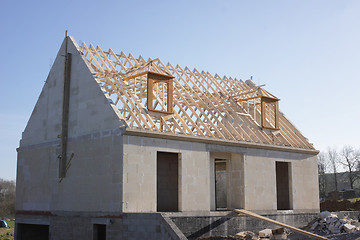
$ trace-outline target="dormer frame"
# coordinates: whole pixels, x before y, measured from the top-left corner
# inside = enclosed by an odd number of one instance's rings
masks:
[[[173,78],[175,77],[167,75],[149,71],[148,73],[147,71],[147,107],[148,111],[158,112],[168,114],[173,114]],[[167,101],[166,105],[167,107],[166,111],[163,111],[154,109],[153,103],[153,99],[155,98],[153,90],[154,89],[154,85],[158,83],[165,83],[167,86]]]
[[[275,130],[279,130],[279,105],[278,103],[280,99],[276,98],[269,97],[265,96],[261,96],[261,127],[266,129]],[[266,107],[270,105],[273,104],[274,106],[274,110],[273,108],[274,114],[274,119],[275,126],[273,127],[269,124],[268,123],[266,119],[267,118],[267,114]]]

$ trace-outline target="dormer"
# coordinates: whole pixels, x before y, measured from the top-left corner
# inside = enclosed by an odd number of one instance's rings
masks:
[[[246,81],[246,85],[244,85],[244,89],[235,97],[236,100],[248,114],[252,117],[261,128],[273,130],[279,130],[279,105],[278,103],[280,99],[277,98],[273,95],[262,88],[265,85],[257,86],[251,79]]]
[[[173,114],[173,76],[168,73],[163,71],[151,63],[156,60],[149,61],[135,68],[131,69],[125,74],[123,74],[122,79],[124,81],[128,81],[134,79],[140,79],[140,80],[145,78],[146,82],[146,105],[148,111],[169,114]]]

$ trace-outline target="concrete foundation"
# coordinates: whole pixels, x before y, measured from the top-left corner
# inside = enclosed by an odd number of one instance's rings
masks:
[[[62,240],[70,240],[74,239],[81,240],[97,240],[94,226],[100,225],[104,225],[106,230],[106,239],[116,239],[133,240],[138,239],[161,240],[173,240],[186,239],[182,233],[177,228],[173,222],[168,217],[164,217],[159,213],[127,213],[112,215],[114,213],[109,214],[99,213],[99,214],[80,212],[59,212],[55,213],[41,212],[33,212],[29,213],[19,213],[16,218],[16,237],[20,240],[24,239],[29,240],[33,240],[38,239],[38,235],[33,236],[25,235],[28,231],[22,233],[24,224],[31,231],[31,226],[34,231],[41,226],[48,226],[49,232],[48,238],[41,239]]]
[[[241,231],[250,231],[257,232],[265,228],[276,228],[277,226],[257,219],[245,216],[239,216],[232,212],[224,211],[226,212],[210,212],[206,213],[202,212],[172,213],[125,213],[114,215],[88,213],[62,212],[58,212],[53,214],[44,212],[35,212],[24,214],[18,214],[16,220],[17,230],[16,234],[18,239],[28,239],[26,240],[38,239],[39,235],[35,235],[32,237],[28,235],[29,230],[44,229],[44,227],[48,229],[48,238],[44,237],[40,239],[63,240],[77,239],[80,240],[98,239],[96,235],[96,226],[101,225],[105,228],[106,239],[122,239],[127,240],[138,239],[161,240],[176,240],[195,239],[203,236],[234,235]],[[295,214],[288,212],[286,213],[264,216],[293,226],[300,227],[305,225],[318,216],[315,214]],[[26,225],[27,232],[24,231]]]
[[[202,213],[190,213],[186,214],[178,213],[164,214],[170,218],[188,239],[195,239],[199,237],[210,236],[220,236],[234,235],[237,233],[243,231],[251,231],[255,233],[266,228],[274,229],[280,226],[246,216],[239,216],[235,213],[231,212],[211,212],[206,214]],[[296,214],[289,212],[291,213],[264,215],[264,216],[280,222],[286,223],[292,226],[299,227],[307,225],[312,220],[316,218],[318,214],[311,213],[307,214]]]

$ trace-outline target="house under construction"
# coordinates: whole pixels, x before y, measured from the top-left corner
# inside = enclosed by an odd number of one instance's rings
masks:
[[[27,239],[41,239],[194,239],[200,236],[226,234],[233,234],[250,224],[230,211],[235,208],[241,208],[267,215],[273,215],[297,225],[319,211],[319,201],[316,156],[318,152],[279,109],[279,99],[251,80],[244,81],[163,63],[158,59],[135,58],[131,54],[117,53],[82,43],[80,47],[72,37],[65,37],[45,84],[22,136],[18,150],[16,213],[16,239]]]

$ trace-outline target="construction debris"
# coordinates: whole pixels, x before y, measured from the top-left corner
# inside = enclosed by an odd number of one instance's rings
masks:
[[[234,209],[235,212],[239,214],[243,214],[271,223],[284,227],[297,232],[304,235],[312,237],[314,239],[327,239],[326,237],[320,236],[313,233],[308,232],[292,226],[276,221],[254,213],[243,209]]]
[[[315,233],[328,235],[329,234],[350,233],[360,230],[360,228],[355,225],[358,225],[358,221],[353,220],[349,218],[343,216],[342,215],[340,219],[339,216],[333,213],[327,212],[329,211],[324,211],[319,214],[319,217],[310,224],[311,225],[310,230],[314,232]]]
[[[227,239],[248,240],[270,240],[285,239],[292,240],[313,239],[317,238],[333,240],[360,240],[360,223],[356,220],[351,219],[347,217],[342,213],[333,214],[327,211],[319,213],[319,217],[310,222],[308,226],[303,228],[309,231],[306,238],[303,236],[305,231],[301,232],[299,231],[295,231],[286,227],[281,227],[274,229],[264,229],[258,232],[258,234],[248,231],[239,232],[234,236],[213,236],[197,238],[200,240],[223,240]],[[252,215],[256,215],[254,213],[248,212]],[[243,211],[245,210],[239,210],[236,212]],[[328,238],[324,237],[327,236]]]
[[[286,233],[284,228],[283,227],[279,227],[281,228],[272,229],[272,239],[287,239],[288,234]]]
[[[259,232],[259,237],[264,238],[268,238],[272,236],[272,229],[265,229],[260,231]]]
[[[258,239],[255,233],[254,233],[250,231],[242,231],[244,232],[240,232],[236,234],[236,236],[241,238],[242,239],[248,240],[252,239],[250,240]]]

